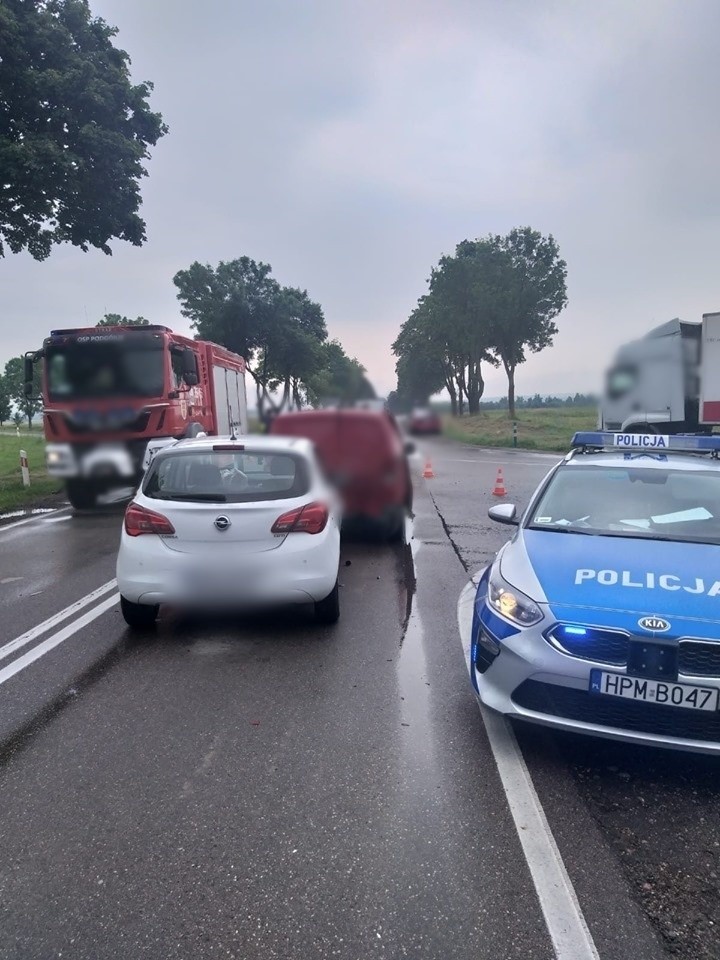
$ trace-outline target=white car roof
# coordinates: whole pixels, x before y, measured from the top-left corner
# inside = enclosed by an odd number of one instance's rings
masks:
[[[157,452],[158,457],[178,450],[200,452],[211,452],[215,446],[237,447],[239,454],[244,447],[256,452],[272,454],[294,453],[306,456],[312,456],[314,451],[314,445],[309,439],[298,437],[286,437],[279,435],[249,435],[232,438],[228,435],[200,437],[181,440],[174,444],[162,448]]]

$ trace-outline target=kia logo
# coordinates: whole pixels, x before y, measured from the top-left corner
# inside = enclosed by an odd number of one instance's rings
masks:
[[[638,625],[643,629],[650,632],[667,632],[670,628],[670,623],[662,618],[654,616],[649,616],[641,618],[638,622]]]
[[[224,531],[228,529],[231,525],[231,521],[225,516],[220,516],[215,519],[214,523],[216,527],[219,531]]]

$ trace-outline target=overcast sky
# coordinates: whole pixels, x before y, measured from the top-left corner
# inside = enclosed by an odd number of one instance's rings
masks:
[[[494,0],[125,0],[90,0],[92,11],[120,29],[115,42],[131,55],[133,79],[154,81],[153,108],[161,112],[171,131],[156,147],[142,188],[149,241],[141,249],[114,241],[112,257],[61,246],[43,263],[12,253],[0,261],[1,360],[37,347],[52,326],[94,324],[106,311],[144,317],[186,332],[171,277],[194,260],[213,264],[245,255],[270,263],[279,282],[305,288],[323,306],[330,334],[363,363],[380,394],[396,386],[391,343],[426,286],[431,267],[459,241],[526,225],[554,235],[568,264],[569,307],[559,316],[556,346],[530,358],[518,374],[519,394],[597,389],[606,361],[618,344],[675,315],[690,321],[720,307],[720,2],[716,0]],[[488,369],[486,396],[505,394],[504,376]]]

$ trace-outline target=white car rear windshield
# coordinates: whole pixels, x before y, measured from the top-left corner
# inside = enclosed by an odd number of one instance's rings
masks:
[[[310,488],[310,474],[307,461],[299,455],[280,453],[267,454],[257,451],[247,450],[241,453],[220,451],[186,452],[180,451],[157,458],[150,469],[143,486],[143,494],[151,499],[220,502],[259,502],[304,496]]]
[[[662,540],[692,541],[720,543],[720,471],[683,471],[679,469],[645,468],[636,466],[612,467],[568,465],[557,470],[526,523],[531,529],[562,530],[567,532],[639,537]]]

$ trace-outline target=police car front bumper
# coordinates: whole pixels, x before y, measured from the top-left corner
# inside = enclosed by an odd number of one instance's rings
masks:
[[[639,702],[591,692],[591,671],[598,669],[621,676],[627,676],[627,668],[571,656],[555,648],[544,636],[553,621],[548,609],[546,619],[537,626],[523,629],[509,627],[515,632],[502,637],[504,620],[493,614],[493,629],[480,621],[479,610],[486,605],[484,599],[476,603],[473,617],[472,644],[470,670],[476,695],[482,704],[506,716],[558,729],[638,744],[720,755],[720,710],[704,711]],[[681,676],[677,682],[705,688],[720,689],[720,678]]]

